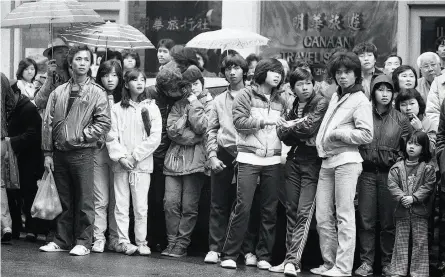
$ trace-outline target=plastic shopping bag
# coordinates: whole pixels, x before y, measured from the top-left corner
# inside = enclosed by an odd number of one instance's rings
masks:
[[[52,172],[45,171],[45,172],[41,180],[38,181],[38,190],[31,209],[31,217],[38,218],[48,220],[52,220],[58,216],[62,211],[62,207],[60,201],[59,195],[57,190]]]

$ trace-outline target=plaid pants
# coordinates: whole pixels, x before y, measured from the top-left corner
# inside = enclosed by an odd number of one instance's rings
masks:
[[[394,249],[391,264],[392,275],[408,276],[408,262],[409,240],[412,231],[412,239],[413,245],[410,271],[411,277],[428,277],[429,275],[428,237],[428,219],[415,216],[416,215],[410,215],[410,217],[404,218],[396,218],[396,235]]]

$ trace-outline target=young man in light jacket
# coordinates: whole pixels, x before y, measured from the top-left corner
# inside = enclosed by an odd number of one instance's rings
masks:
[[[275,236],[276,211],[278,200],[276,186],[280,179],[281,147],[281,142],[277,135],[276,126],[280,126],[285,123],[283,116],[286,110],[286,105],[284,100],[279,94],[277,89],[283,81],[284,75],[284,68],[277,59],[265,59],[259,62],[255,70],[253,85],[247,87],[235,97],[233,105],[233,120],[237,133],[237,148],[238,154],[236,159],[238,163],[237,192],[236,204],[232,212],[223,249],[221,267],[236,269],[236,262],[248,227],[249,217],[255,190],[260,189],[261,209],[261,220],[259,232],[259,239],[256,249],[256,254],[259,260],[257,267],[266,271],[270,268],[271,254]],[[260,176],[260,184],[257,183]]]
[[[370,143],[373,137],[373,124],[371,103],[365,95],[361,83],[361,66],[359,58],[353,53],[339,53],[329,62],[329,70],[339,87],[332,97],[316,138],[316,144],[318,155],[323,159],[321,167],[316,195],[316,212],[317,228],[320,238],[320,246],[324,264],[310,271],[323,276],[351,276],[355,250],[356,232],[354,202],[357,180],[362,171],[362,164],[363,160],[358,149],[358,145]]]

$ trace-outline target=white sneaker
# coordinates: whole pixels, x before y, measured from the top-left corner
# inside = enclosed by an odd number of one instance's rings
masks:
[[[101,239],[97,240],[93,243],[93,245],[91,251],[93,252],[100,253],[104,252],[105,244],[105,240]]]
[[[271,268],[271,266],[269,262],[262,260],[257,263],[257,267],[261,270],[269,270],[267,269]]]
[[[347,273],[343,272],[338,268],[334,266],[334,267],[327,271],[321,274],[322,276],[337,277],[352,276],[351,273]]]
[[[127,255],[133,255],[138,249],[138,247],[130,243],[121,243],[116,246],[116,252],[123,253],[125,253]]]
[[[237,265],[235,261],[230,259],[222,261],[220,265],[221,265],[221,267],[229,269],[236,269],[237,267]]]
[[[279,265],[270,267],[269,270],[270,272],[279,273],[284,273],[284,268],[285,266],[284,262],[280,264]]]
[[[79,256],[84,256],[90,254],[90,250],[85,247],[86,246],[80,245],[76,245],[69,253],[70,255]]]
[[[49,242],[49,243],[45,245],[40,247],[39,250],[43,252],[58,252],[69,251],[61,248],[60,247],[60,246],[53,242]]]
[[[319,268],[314,268],[309,271],[312,273],[318,275],[320,275],[327,271],[331,269],[331,268],[333,268],[328,266],[324,264],[318,267]]]
[[[143,244],[138,246],[138,251],[140,255],[147,256],[151,254],[151,249],[145,244]]]
[[[284,275],[287,276],[297,277],[297,271],[295,267],[292,263],[287,263],[284,268]]]
[[[206,256],[204,260],[205,263],[216,264],[220,259],[220,253],[213,251],[209,251]]]
[[[250,253],[247,253],[245,256],[245,265],[248,266],[257,266],[257,258],[254,254]]]

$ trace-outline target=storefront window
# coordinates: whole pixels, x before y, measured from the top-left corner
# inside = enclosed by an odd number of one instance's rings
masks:
[[[437,50],[435,43],[436,39],[440,37],[445,35],[445,17],[421,17],[421,53],[429,51],[432,52],[436,52]]]

